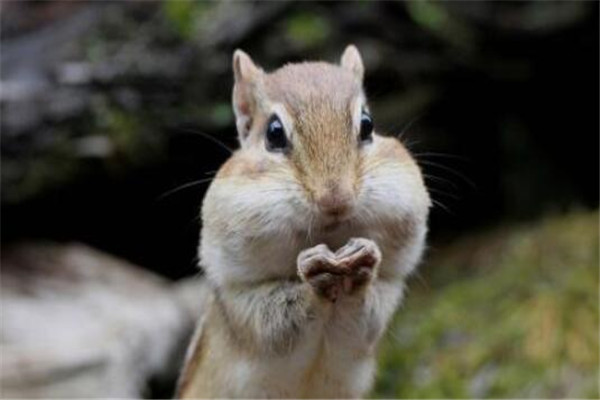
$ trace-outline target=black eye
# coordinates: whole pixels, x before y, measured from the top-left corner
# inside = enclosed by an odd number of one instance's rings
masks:
[[[373,128],[373,121],[370,115],[365,111],[363,111],[361,116],[360,127],[360,138],[361,142],[371,142],[373,138],[372,136]]]
[[[283,125],[281,121],[278,117],[274,115],[270,119],[267,126],[266,135],[266,144],[267,150],[272,151],[282,151],[286,149],[288,144],[287,138],[285,132]]]

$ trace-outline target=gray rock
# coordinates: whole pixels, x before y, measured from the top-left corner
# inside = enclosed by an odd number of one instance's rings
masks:
[[[163,279],[126,262],[79,244],[64,245],[35,242],[4,250],[2,256],[2,276],[0,297],[2,308],[0,335],[1,364],[0,375],[1,396],[14,398],[141,397],[150,379],[173,381],[178,373],[182,357],[197,314],[201,307],[201,280],[173,286]]]

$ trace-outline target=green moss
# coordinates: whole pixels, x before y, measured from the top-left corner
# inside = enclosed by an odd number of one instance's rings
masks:
[[[113,105],[105,97],[96,97],[94,104],[94,129],[97,134],[107,136],[114,147],[112,155],[106,159],[107,166],[111,168],[118,168],[141,164],[150,159],[158,157],[163,148],[164,137],[154,130],[152,124],[156,122],[156,116],[146,116],[143,111],[135,113],[127,112]]]
[[[457,48],[464,50],[470,50],[473,48],[476,35],[473,29],[447,11],[443,2],[424,0],[419,1],[409,1],[405,3],[408,13],[415,23],[435,35],[441,40],[448,42]]]
[[[557,397],[598,397],[598,248],[598,213],[582,213],[550,218],[537,225],[512,229],[506,228],[474,238],[467,238],[441,251],[423,268],[431,277],[432,287],[428,290],[416,287],[408,294],[406,304],[398,314],[381,348],[379,375],[373,397]]]
[[[287,20],[286,27],[287,36],[291,41],[304,47],[309,47],[317,45],[324,42],[330,36],[330,30],[328,21],[323,17],[319,15],[311,13],[299,13],[293,15]]]
[[[232,125],[234,121],[234,116],[231,107],[230,103],[226,102],[216,103],[211,109],[210,114],[210,119],[213,124],[218,127],[223,128],[227,127]]]
[[[174,29],[183,39],[191,39],[196,32],[200,18],[206,11],[210,7],[212,2],[208,1],[169,0],[163,3],[164,13]]]

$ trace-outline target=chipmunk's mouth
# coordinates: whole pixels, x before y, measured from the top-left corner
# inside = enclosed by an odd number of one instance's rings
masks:
[[[323,218],[323,220],[319,227],[322,231],[326,233],[330,233],[347,227],[352,224],[352,219],[350,214],[346,216],[339,216]]]
[[[309,217],[311,222],[310,230],[318,234],[319,233],[326,236],[337,236],[345,230],[350,230],[356,223],[356,213],[354,207],[346,207],[343,209],[332,213],[329,209],[327,213],[323,209],[317,208],[312,210],[312,215]]]
[[[350,238],[356,236],[360,236],[361,227],[357,223],[356,219],[348,218],[322,221],[317,225],[313,226],[311,237],[312,241],[311,243],[318,244],[322,243],[325,244],[332,249],[337,249],[345,245]]]
[[[333,231],[337,229],[342,225],[343,225],[344,221],[333,221],[323,226],[323,231],[328,232],[329,232]]]

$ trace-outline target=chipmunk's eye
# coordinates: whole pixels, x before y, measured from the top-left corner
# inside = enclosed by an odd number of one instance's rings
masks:
[[[373,121],[371,117],[367,112],[363,110],[362,112],[360,124],[360,138],[361,142],[371,142],[373,139],[372,133],[373,131]]]
[[[282,151],[286,149],[288,145],[287,139],[283,125],[280,119],[274,114],[270,119],[267,126],[266,135],[266,144],[267,150],[272,151]]]

